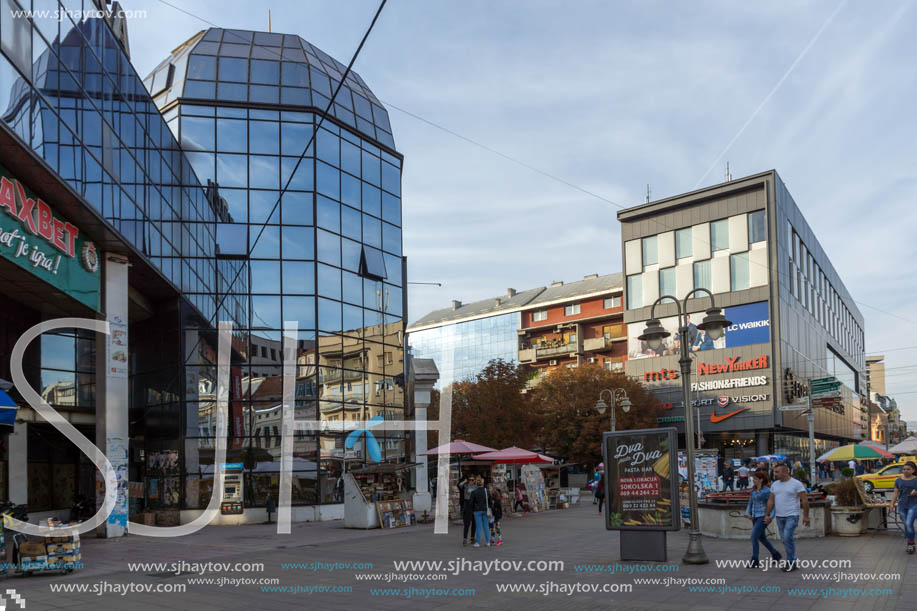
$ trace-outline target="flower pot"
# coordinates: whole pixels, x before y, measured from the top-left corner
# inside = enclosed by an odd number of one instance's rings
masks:
[[[833,534],[840,536],[858,536],[866,531],[868,521],[867,516],[868,509],[864,507],[846,506],[835,506],[831,508]]]

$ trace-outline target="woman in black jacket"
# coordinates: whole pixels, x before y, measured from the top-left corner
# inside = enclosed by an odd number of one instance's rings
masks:
[[[492,544],[498,546],[502,545],[502,533],[501,529],[502,509],[502,496],[499,490],[492,484],[488,487],[491,499],[491,510],[492,516],[490,524],[490,533]]]
[[[480,539],[483,531],[485,542],[485,547],[490,546],[490,535],[487,515],[490,502],[490,496],[483,484],[483,478],[477,477],[477,486],[471,494],[470,502],[474,517],[474,522],[476,529],[474,536],[475,540],[474,547],[480,547]]]

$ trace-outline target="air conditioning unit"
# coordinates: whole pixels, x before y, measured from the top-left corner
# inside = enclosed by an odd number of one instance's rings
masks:
[[[597,361],[598,360],[594,357],[589,357],[588,360],[589,363],[596,363]]]
[[[557,360],[550,360],[549,363],[550,366],[556,366],[557,364]]]

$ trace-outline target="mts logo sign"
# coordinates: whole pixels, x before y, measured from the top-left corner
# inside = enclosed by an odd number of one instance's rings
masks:
[[[650,382],[672,380],[678,379],[680,373],[675,369],[663,369],[663,370],[644,373],[644,382]]]
[[[720,374],[751,370],[763,369],[768,367],[768,355],[763,355],[756,358],[743,361],[740,360],[741,357],[731,357],[726,359],[726,363],[697,363],[697,375]]]

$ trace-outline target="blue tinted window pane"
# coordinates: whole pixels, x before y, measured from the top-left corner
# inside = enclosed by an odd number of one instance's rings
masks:
[[[319,298],[319,329],[328,332],[340,332],[342,327],[342,303]]]
[[[312,171],[312,162],[307,158],[302,160],[287,187],[287,183],[299,159],[288,157],[284,157],[282,161],[282,179],[281,184],[290,189],[304,191],[310,191],[313,189]]]
[[[191,79],[216,80],[216,58],[212,56],[192,55],[189,60],[186,77]]]
[[[246,121],[242,120],[228,119],[217,119],[217,150],[223,152],[247,152],[247,128]]]
[[[218,82],[217,98],[221,100],[232,101],[247,101],[247,86],[243,84],[227,83]]]
[[[363,327],[363,312],[362,308],[345,304],[343,307],[343,329],[345,334],[358,334]]]
[[[258,120],[268,120],[279,121],[279,112],[270,110],[258,109],[250,109],[250,118]]]
[[[320,72],[314,68],[310,67],[311,85],[313,90],[321,94],[330,99],[332,94],[331,92],[330,81],[327,75]]]
[[[265,327],[271,329],[281,328],[281,302],[280,297],[266,296],[252,296],[252,304],[251,323],[252,327]]]
[[[206,184],[207,179],[214,179],[214,155],[211,153],[187,153],[186,155],[198,179],[202,184]],[[225,186],[233,186],[231,183]]]
[[[383,241],[384,249],[389,252],[397,255],[401,255],[401,232],[399,228],[387,223],[383,223]]]
[[[250,267],[251,273],[250,288],[252,293],[280,293],[280,261],[250,261]]]
[[[230,187],[247,187],[247,167],[245,155],[223,154],[217,154],[217,181],[221,186]]]
[[[361,208],[361,181],[345,173],[341,173],[341,201],[355,208]]]
[[[399,226],[401,225],[401,204],[400,199],[387,193],[383,192],[382,197],[382,219]]]
[[[262,191],[252,190],[249,193],[250,209],[250,219],[252,223],[259,223],[280,224],[280,219],[279,206],[276,207],[279,197],[279,191]]]
[[[402,273],[401,258],[391,254],[385,254],[384,257],[386,268],[388,276],[387,281],[393,284],[400,286],[402,285]]]
[[[202,54],[216,55],[218,51],[219,47],[219,43],[213,42],[201,41],[195,46],[194,50],[195,54],[204,53]]]
[[[231,57],[219,57],[219,81],[248,82],[248,60]]]
[[[382,163],[382,187],[387,191],[396,195],[400,195],[401,191],[401,186],[400,173],[399,169],[386,163]]]
[[[341,205],[337,202],[321,196],[317,196],[316,218],[318,226],[340,234],[341,226]]]
[[[283,210],[282,219],[283,223],[287,225],[312,225],[313,220],[312,199],[312,193],[300,193],[287,191],[283,196],[282,206]]]
[[[249,234],[253,258],[267,258],[276,259],[280,258],[280,231],[278,226],[250,226]]]
[[[248,243],[246,238],[247,232],[247,226],[243,224],[235,224],[221,223],[217,225],[217,248],[219,253],[223,255],[236,256],[246,256],[248,253]]]
[[[249,121],[249,128],[250,147],[252,153],[277,154],[279,151],[279,123],[274,122],[254,121]]]
[[[313,259],[314,255],[314,249],[313,242],[314,230],[309,227],[283,227],[283,259]]]
[[[370,121],[372,120],[372,114],[370,102],[361,95],[354,92],[353,96],[356,114],[363,118]]]
[[[381,229],[381,223],[379,220],[364,214],[363,217],[363,242],[377,248],[382,248]]]
[[[250,187],[256,188],[276,189],[280,187],[279,180],[279,157],[274,156],[252,155],[249,158],[249,173]]]
[[[379,158],[374,156],[363,150],[362,157],[362,179],[374,185],[380,186],[380,182],[381,162]]]
[[[213,82],[209,82],[188,80],[185,84],[183,92],[183,97],[203,99],[213,99],[215,96],[215,87]]]
[[[277,86],[257,85],[252,85],[250,88],[250,101],[255,102],[275,104],[279,102],[279,90]]]
[[[362,183],[362,207],[363,211],[378,217],[381,216],[381,190],[366,183]]]
[[[314,298],[310,297],[291,297],[285,296],[283,299],[283,316],[285,320],[298,322],[298,329],[315,329],[315,307]]]
[[[382,279],[387,278],[386,268],[382,252],[372,248],[364,247],[362,252],[361,269],[360,271],[361,275]]]
[[[216,116],[218,117],[248,119],[248,114],[247,109],[231,107],[221,106],[216,108]]]
[[[283,86],[281,89],[281,103],[285,105],[300,106],[311,106],[311,96],[308,89]]]
[[[748,227],[749,243],[754,243],[766,241],[765,210],[760,210],[748,214]]]
[[[391,127],[389,121],[387,112],[380,106],[376,104],[372,104],[373,114],[373,118],[376,125],[382,127],[386,131],[391,132]]]
[[[298,156],[302,154],[311,136],[313,130],[313,126],[309,124],[289,123],[284,123],[281,125],[282,141],[282,154],[289,155]]]
[[[346,141],[341,141],[341,168],[355,176],[360,176],[361,151],[358,147]]]
[[[260,84],[275,85],[279,84],[280,72],[280,61],[256,60],[251,60],[251,73],[250,82]]]
[[[360,305],[362,304],[362,279],[357,275],[343,270],[342,275],[342,297],[344,301]]]
[[[324,129],[320,129],[317,134],[317,157],[322,160],[336,167],[339,165],[339,155],[340,141],[339,137],[329,132]]]
[[[302,261],[283,261],[282,265],[283,273],[283,292],[289,294],[314,294],[315,290],[315,280],[314,263]]]
[[[318,248],[318,257],[320,261],[340,267],[341,257],[341,238],[337,235],[326,232],[322,230],[317,230]]]
[[[711,249],[714,251],[729,249],[728,219],[723,219],[710,223],[711,237]]]
[[[227,56],[235,58],[247,58],[250,53],[250,45],[227,43],[225,39],[220,49],[220,56]]]
[[[316,162],[317,181],[317,191],[335,199],[340,198],[340,173],[338,169],[321,162]]]
[[[318,263],[318,275],[317,294],[325,297],[337,299],[341,299],[341,269]]]
[[[348,206],[341,206],[341,233],[345,236],[358,241],[362,240],[362,224],[360,212]]]
[[[359,272],[361,257],[362,247],[360,243],[345,238],[341,240],[342,254],[343,259],[342,264],[342,268],[355,272]]]
[[[282,63],[282,84],[297,87],[309,87],[308,72],[308,66],[304,64],[287,62]]]

